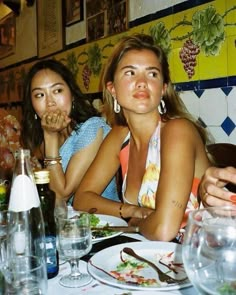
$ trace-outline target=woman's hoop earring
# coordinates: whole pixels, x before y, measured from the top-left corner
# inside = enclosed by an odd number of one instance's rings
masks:
[[[121,108],[120,107],[120,106],[117,101],[115,97],[114,100],[114,111],[115,113],[119,113]]]
[[[38,117],[36,113],[35,113],[34,117],[36,121],[38,118]]]
[[[167,110],[165,104],[164,100],[162,98],[158,107],[158,110],[161,115],[165,114]]]

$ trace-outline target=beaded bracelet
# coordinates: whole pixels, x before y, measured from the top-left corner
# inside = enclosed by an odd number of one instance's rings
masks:
[[[62,162],[61,156],[57,156],[59,157],[48,157],[44,159],[44,166],[46,167],[57,164],[61,164]]]

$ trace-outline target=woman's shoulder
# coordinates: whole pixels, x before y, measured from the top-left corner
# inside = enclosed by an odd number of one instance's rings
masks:
[[[122,137],[126,137],[129,132],[129,128],[125,126],[115,125],[112,128],[111,132],[114,136],[116,134],[117,136]]]
[[[108,126],[110,129],[110,127],[107,123],[104,117],[92,116],[94,117],[91,117],[84,122],[80,124],[85,125],[89,125],[98,124],[100,126]]]
[[[99,128],[103,128],[106,131],[110,131],[111,127],[108,125],[103,117],[99,117],[95,116],[86,120],[86,121],[79,124],[76,129],[78,134],[78,132],[83,132],[87,130],[93,130],[97,131]]]
[[[189,131],[197,130],[193,122],[188,119],[184,118],[175,118],[169,120],[163,124],[163,128],[162,129],[166,132],[172,132],[174,131],[179,133]]]
[[[167,140],[172,142],[179,141],[185,141],[186,143],[191,141],[196,143],[196,141],[200,140],[200,135],[197,128],[196,127],[193,122],[187,119],[183,118],[176,118],[168,121],[164,123],[161,132],[161,136],[162,140],[168,139]]]

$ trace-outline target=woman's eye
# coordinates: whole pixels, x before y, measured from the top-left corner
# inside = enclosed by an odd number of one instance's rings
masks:
[[[45,95],[42,93],[37,93],[33,95],[35,96],[33,97],[37,98],[41,98]]]
[[[126,70],[125,75],[130,76],[134,75],[134,71],[130,70],[128,71],[127,72]]]
[[[54,93],[58,94],[56,93],[60,93],[64,90],[61,88],[57,88],[59,89],[55,89],[54,92]]]
[[[158,73],[156,72],[151,72],[150,71],[149,76],[153,77],[157,77],[158,75]]]

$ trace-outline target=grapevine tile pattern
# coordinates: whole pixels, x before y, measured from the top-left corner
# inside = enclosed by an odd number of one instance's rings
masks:
[[[211,69],[214,73],[216,79],[204,80],[199,77],[203,76],[198,73],[197,81],[192,81],[177,83],[175,85],[176,90],[180,92],[180,95],[189,111],[202,122],[205,127],[209,130],[216,142],[224,142],[236,144],[236,77],[231,75],[235,73],[235,66],[232,62],[235,57],[235,48],[225,50],[225,60],[229,59],[228,64],[224,62],[222,66],[224,66],[226,72],[225,77],[218,78],[217,67],[212,66]],[[172,14],[176,17],[176,13],[193,8],[201,4],[216,4],[211,0],[197,0],[185,1],[179,4],[177,1],[173,0],[171,7],[166,6],[160,7],[160,10],[142,18],[137,19],[129,24],[130,28],[140,25],[146,22],[148,16],[148,21],[159,19]],[[226,1],[225,8],[222,0],[220,8],[224,11],[232,6],[234,1]],[[227,16],[227,23],[235,23],[234,16],[233,13]],[[235,31],[232,27],[228,35],[232,35],[232,43],[235,43]],[[204,74],[205,68],[204,62],[202,62],[202,70],[201,74]],[[172,48],[175,53],[177,58],[178,52],[178,48]],[[176,23],[181,20],[176,18],[173,23]],[[179,70],[176,65],[172,68]],[[191,78],[191,72],[189,76]],[[196,79],[197,72],[195,76]]]

